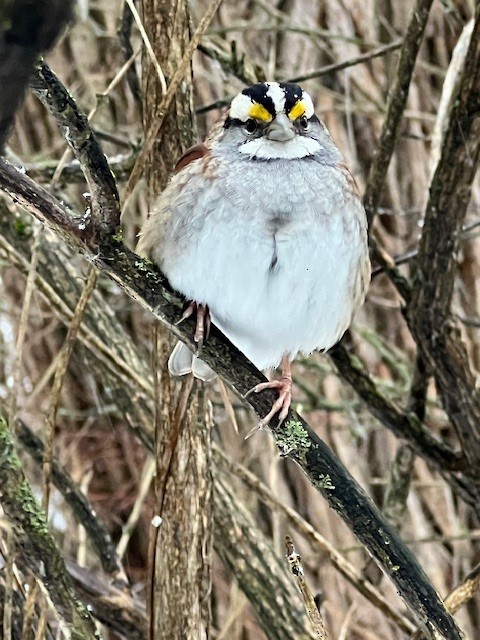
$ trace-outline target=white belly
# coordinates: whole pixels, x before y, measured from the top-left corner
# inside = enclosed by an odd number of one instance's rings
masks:
[[[228,215],[207,217],[194,243],[190,243],[182,253],[182,258],[169,261],[166,255],[162,266],[171,284],[188,298],[209,305],[213,321],[243,353],[261,369],[277,366],[285,353],[292,358],[299,352],[309,353],[316,349],[328,349],[339,339],[350,323],[353,310],[351,291],[355,272],[364,249],[356,224],[346,225],[341,216],[330,215],[316,222],[310,217],[280,224],[277,231],[265,224],[260,225]]]

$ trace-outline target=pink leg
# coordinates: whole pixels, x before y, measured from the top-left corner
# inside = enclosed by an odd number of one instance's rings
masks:
[[[201,350],[205,338],[208,338],[211,323],[209,310],[207,305],[197,303],[193,301],[191,301],[176,324],[177,326],[179,324],[196,312],[197,316],[196,324],[196,328],[194,336],[194,340],[198,346],[197,353]]]
[[[273,405],[270,411],[260,422],[261,427],[266,426],[277,413],[279,414],[278,426],[284,421],[288,413],[291,404],[292,394],[292,387],[291,364],[288,356],[284,356],[281,363],[282,371],[282,376],[278,379],[263,383],[258,384],[245,395],[247,396],[251,393],[257,393],[265,389],[277,389],[280,395]]]

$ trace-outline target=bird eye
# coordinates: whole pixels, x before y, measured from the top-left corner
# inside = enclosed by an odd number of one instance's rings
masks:
[[[307,117],[305,116],[307,115],[303,115],[299,120],[300,126],[305,130],[307,130],[309,126],[309,122]]]
[[[257,122],[253,119],[248,119],[245,124],[244,126],[244,130],[245,130],[247,134],[251,135],[255,133],[256,132],[258,127]]]

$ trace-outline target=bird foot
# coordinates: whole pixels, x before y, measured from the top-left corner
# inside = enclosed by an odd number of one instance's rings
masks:
[[[280,395],[273,405],[269,413],[260,421],[259,426],[261,428],[265,427],[276,414],[279,414],[278,419],[278,426],[281,425],[287,416],[292,400],[292,377],[284,375],[281,378],[267,382],[258,384],[248,392],[245,396],[246,397],[252,393],[258,393],[266,389],[277,389]]]
[[[211,322],[210,313],[207,305],[202,304],[191,301],[184,311],[180,319],[174,324],[178,325],[188,318],[194,313],[196,312],[197,316],[195,333],[194,336],[194,340],[197,345],[197,351],[196,355],[198,355],[202,348],[205,339],[209,337]]]

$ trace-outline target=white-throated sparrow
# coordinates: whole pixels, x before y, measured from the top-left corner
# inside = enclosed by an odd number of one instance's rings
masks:
[[[370,276],[365,213],[354,181],[323,123],[316,118],[310,96],[296,84],[271,82],[257,84],[247,88],[234,98],[226,115],[215,125],[204,143],[189,150],[179,161],[176,173],[158,200],[141,234],[138,251],[153,260],[165,274],[173,287],[194,303],[198,311],[196,340],[201,343],[208,311],[214,324],[261,370],[282,365],[282,378],[256,386],[255,392],[268,387],[278,389],[279,398],[262,422],[266,424],[278,411],[280,420],[285,419],[291,400],[291,361],[300,352],[328,349],[339,340],[349,325],[355,311],[364,299]],[[214,372],[184,345],[179,342],[170,356],[169,369],[174,376],[192,372],[200,379],[210,380]]]

